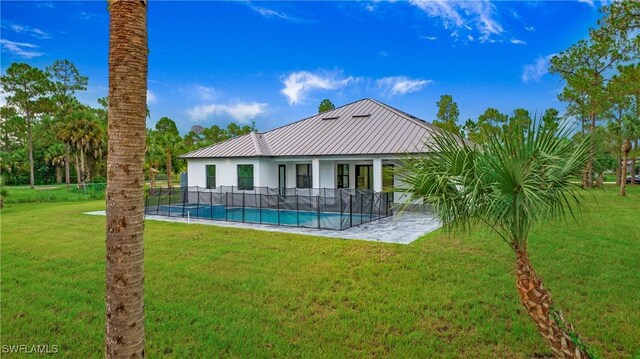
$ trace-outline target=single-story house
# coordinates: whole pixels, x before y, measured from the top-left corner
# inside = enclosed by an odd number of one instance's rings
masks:
[[[393,176],[383,175],[383,168],[400,165],[398,155],[426,152],[425,144],[438,129],[430,123],[373,99],[363,99],[266,132],[248,134],[227,140],[183,155],[188,164],[188,186],[211,188],[222,186],[234,186],[239,191],[252,190],[256,187],[283,188],[336,188],[367,189],[379,192],[385,188],[397,185]]]

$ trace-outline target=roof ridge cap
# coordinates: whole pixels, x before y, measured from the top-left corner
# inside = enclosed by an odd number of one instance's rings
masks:
[[[251,137],[257,156],[261,156],[262,154],[262,152],[258,143],[258,140],[255,132],[251,131],[250,133]]]

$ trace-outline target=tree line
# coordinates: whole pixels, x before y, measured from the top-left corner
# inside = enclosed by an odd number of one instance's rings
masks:
[[[88,77],[81,75],[76,66],[69,60],[58,60],[43,70],[24,63],[13,63],[7,69],[6,74],[0,77],[0,85],[6,96],[6,104],[0,107],[0,122],[2,129],[0,136],[0,172],[5,183],[11,185],[65,183],[70,186],[74,181],[79,187],[91,182],[106,183],[107,121],[109,102],[107,97],[99,98],[95,107],[80,102],[76,96],[76,92],[86,90]],[[208,128],[194,126],[186,135],[181,136],[174,121],[167,117],[162,117],[153,129],[147,129],[147,148],[145,168],[154,186],[156,173],[165,174],[170,187],[173,173],[184,170],[185,163],[177,157],[186,152],[257,130],[255,124],[242,126],[232,122],[225,127],[214,125]],[[151,115],[147,107],[147,119]]]
[[[566,84],[558,98],[567,104],[567,111],[563,116],[554,108],[547,109],[536,120],[548,127],[557,127],[561,120],[573,120],[579,124],[579,130],[573,135],[583,137],[591,133],[588,163],[582,174],[582,187],[589,188],[601,185],[607,172],[614,172],[616,183],[621,186],[621,194],[624,196],[628,162],[632,170],[630,183],[635,183],[634,176],[638,167],[637,159],[640,155],[640,65],[639,60],[640,38],[638,34],[640,27],[640,2],[615,2],[601,8],[603,15],[596,28],[590,30],[588,39],[579,41],[566,50],[554,56],[550,62],[549,72],[561,76]],[[463,136],[478,143],[484,143],[489,136],[499,131],[510,131],[516,126],[528,126],[532,120],[531,114],[523,108],[516,109],[508,115],[490,106],[475,120],[469,119],[460,126],[458,106],[451,95],[442,95],[437,103],[438,111],[434,125]]]

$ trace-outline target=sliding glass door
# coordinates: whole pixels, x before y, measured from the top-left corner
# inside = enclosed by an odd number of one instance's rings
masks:
[[[356,173],[356,189],[373,189],[373,165],[355,165]]]

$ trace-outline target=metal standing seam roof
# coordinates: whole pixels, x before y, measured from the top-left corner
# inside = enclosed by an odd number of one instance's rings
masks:
[[[433,125],[392,107],[371,99],[363,99],[263,133],[251,133],[224,141],[183,155],[182,158],[266,157],[283,156],[304,156],[397,154],[426,152],[425,144],[431,137],[434,131],[442,131]]]

